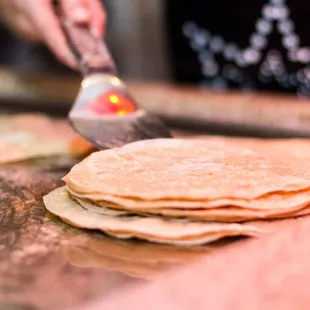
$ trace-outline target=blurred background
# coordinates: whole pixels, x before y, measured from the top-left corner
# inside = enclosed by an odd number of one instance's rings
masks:
[[[126,77],[131,78],[142,79],[169,80],[170,74],[165,33],[165,21],[164,0],[105,0],[104,4],[109,16],[108,21],[106,40],[117,63],[121,74]],[[2,23],[0,33],[0,66],[7,66],[28,72],[36,72],[43,73],[50,72],[67,74],[71,72],[59,64],[45,47],[33,45],[25,42],[15,37],[6,30]]]
[[[226,0],[212,1],[194,0],[190,1],[168,0],[103,0],[108,16],[106,41],[117,64],[121,77],[126,80],[141,105],[146,109],[181,127],[188,126],[219,133],[248,135],[281,136],[310,136],[310,29],[309,24],[310,2],[302,1],[268,0],[245,1],[241,0]],[[61,65],[45,47],[31,44],[21,40],[11,34],[0,23],[0,107],[12,109],[13,104],[37,110],[62,111],[62,116],[68,111],[78,91],[80,80],[79,74]]]

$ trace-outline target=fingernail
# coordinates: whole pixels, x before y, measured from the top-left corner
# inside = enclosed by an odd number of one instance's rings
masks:
[[[83,21],[88,21],[89,17],[89,16],[88,12],[84,9],[80,7],[76,7],[72,13],[72,15],[75,21],[80,22],[80,21],[85,22]]]

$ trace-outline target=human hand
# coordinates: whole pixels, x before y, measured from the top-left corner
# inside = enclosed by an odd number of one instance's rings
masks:
[[[52,4],[52,0],[0,0],[0,14],[4,21],[11,30],[21,37],[28,40],[36,42],[42,42],[47,45],[61,62],[72,68],[77,68],[77,64],[74,59],[67,45],[67,43],[54,12]],[[100,0],[60,0],[62,8],[67,16],[74,22],[78,24],[89,24],[91,31],[99,37],[103,37],[106,18],[105,12]]]

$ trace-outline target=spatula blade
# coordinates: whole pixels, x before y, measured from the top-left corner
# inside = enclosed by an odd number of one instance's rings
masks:
[[[100,149],[107,149],[115,147],[119,147],[123,145],[134,141],[158,138],[168,138],[172,137],[171,133],[162,120],[156,116],[148,113],[141,109],[136,108],[137,106],[129,95],[125,87],[116,80],[107,79],[107,77],[98,77],[83,83],[79,94],[69,114],[69,121],[72,126],[80,135]],[[118,94],[129,100],[136,109],[127,114],[122,115],[102,113],[97,109],[93,109],[93,104],[95,101],[98,108],[102,110],[102,106],[105,107],[106,102],[101,102],[100,98],[110,92]]]
[[[145,111],[140,110],[129,116],[115,117],[112,118],[96,116],[86,116],[70,113],[69,120],[73,128],[83,137],[101,150],[108,149],[116,147],[120,147],[128,143],[140,140],[159,138],[172,138],[171,134],[162,121],[157,117],[144,112]]]

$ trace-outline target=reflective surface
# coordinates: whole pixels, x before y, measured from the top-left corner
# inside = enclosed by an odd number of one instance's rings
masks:
[[[53,216],[47,213],[42,201],[42,196],[61,184],[57,177],[19,168],[0,168],[0,309],[29,310],[37,309],[52,310],[80,307],[86,302],[98,297],[103,298],[127,285],[138,282],[152,280],[158,275],[172,269],[195,261],[206,255],[215,247],[179,248],[135,241],[122,241],[106,237],[102,234],[75,229],[63,223]]]

